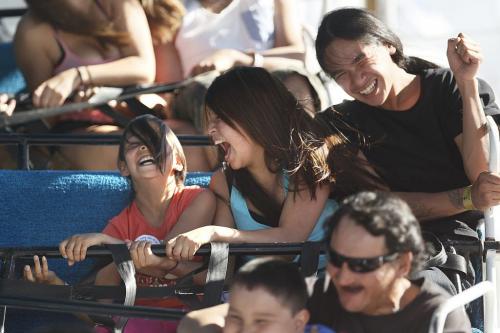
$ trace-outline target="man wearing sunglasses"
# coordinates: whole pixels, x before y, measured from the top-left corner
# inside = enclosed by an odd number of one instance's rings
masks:
[[[381,332],[428,333],[433,311],[448,297],[445,291],[426,278],[411,281],[408,277],[412,271],[418,269],[423,258],[424,246],[419,224],[407,204],[400,199],[385,193],[363,192],[345,200],[341,206],[328,222],[327,243],[328,255],[327,276],[326,281],[320,280],[316,283],[309,307],[312,316],[310,323],[320,323],[331,327],[338,332],[360,333]],[[448,317],[444,332],[471,332],[470,322],[462,308],[451,313]]]

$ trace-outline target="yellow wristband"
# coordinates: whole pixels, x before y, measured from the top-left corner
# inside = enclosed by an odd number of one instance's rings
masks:
[[[472,198],[472,185],[465,187],[463,191],[462,200],[463,207],[467,210],[476,210],[476,208],[473,203]]]

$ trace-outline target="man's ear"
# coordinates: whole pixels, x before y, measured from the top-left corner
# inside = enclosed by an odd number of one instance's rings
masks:
[[[308,310],[307,309],[303,309],[301,310],[295,314],[293,319],[296,332],[304,332],[306,324],[307,324],[310,318],[310,315]]]
[[[127,163],[123,161],[119,161],[118,164],[118,168],[122,176],[126,177],[130,176],[130,173],[126,164]]]
[[[400,265],[399,266],[398,273],[402,276],[408,276],[410,273],[413,260],[413,253],[409,251],[408,252],[402,253],[400,255],[399,261]]]

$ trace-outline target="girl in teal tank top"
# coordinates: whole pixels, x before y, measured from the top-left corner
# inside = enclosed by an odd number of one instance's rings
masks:
[[[181,235],[169,241],[167,247],[167,255],[180,260],[190,259],[201,245],[213,241],[236,243],[261,243],[317,241],[323,239],[323,223],[337,208],[336,202],[329,198],[331,177],[326,157],[334,144],[321,124],[313,119],[282,83],[262,68],[237,67],[219,76],[208,89],[205,100],[209,136],[219,148],[227,169],[214,172],[210,186],[218,198],[214,225],[200,228]]]
[[[260,218],[251,213],[244,198],[235,186],[233,186],[231,191],[230,200],[230,206],[236,228],[240,230],[260,230],[270,228],[270,226],[262,222]],[[336,210],[338,206],[337,201],[330,199],[328,199],[312,231],[307,239],[309,241],[319,241],[323,240],[325,231],[324,226],[326,219],[332,215]],[[288,178],[285,174],[283,177],[284,189],[285,195],[287,195],[288,189]]]

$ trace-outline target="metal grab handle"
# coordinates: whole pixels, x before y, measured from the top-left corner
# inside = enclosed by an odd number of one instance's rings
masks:
[[[496,266],[495,262],[496,250],[486,250],[486,278],[487,282],[491,283],[492,292],[488,293],[484,298],[484,318],[485,316],[484,329],[485,333],[496,333],[498,320],[497,305],[496,274]],[[500,143],[498,127],[491,116],[486,116],[489,139],[489,171],[495,173],[499,173],[500,169]],[[492,241],[496,241],[496,231],[500,222],[500,206],[493,206],[484,211],[485,227],[485,240]]]
[[[500,141],[498,128],[495,122],[491,116],[486,116],[488,130],[489,140],[489,171],[495,173],[499,173],[500,169],[500,159],[499,161],[500,153]],[[499,208],[496,206],[487,209],[484,213],[485,219],[485,239],[496,239],[495,230],[495,218],[496,212]]]
[[[450,313],[454,310],[472,301],[477,298],[482,296],[486,294],[493,295],[495,290],[493,282],[488,281],[483,281],[454,296],[448,299],[439,306],[435,311],[431,319],[431,322],[429,332],[436,333],[442,333],[444,329],[445,322],[448,315]]]

